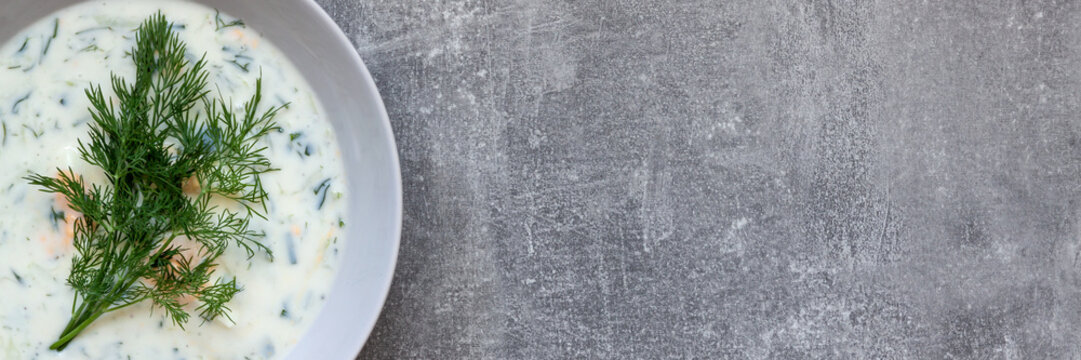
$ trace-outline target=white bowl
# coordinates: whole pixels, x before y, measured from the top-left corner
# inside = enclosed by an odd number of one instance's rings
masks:
[[[354,359],[373,328],[389,290],[398,251],[402,212],[401,179],[396,147],[387,115],[378,91],[367,69],[349,41],[328,15],[313,0],[193,0],[242,19],[276,45],[295,64],[322,102],[336,131],[344,162],[350,195],[345,252],[338,274],[324,309],[287,359]],[[4,43],[24,28],[56,10],[80,2],[76,0],[0,0],[0,44]]]

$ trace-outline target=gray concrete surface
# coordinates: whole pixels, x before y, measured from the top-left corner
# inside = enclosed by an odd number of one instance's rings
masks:
[[[405,185],[405,225],[397,274],[383,315],[360,359],[730,358],[735,359],[876,358],[1081,359],[1081,202],[1081,4],[1075,1],[880,1],[482,0],[414,1],[321,0],[366,60],[381,89],[399,141]]]

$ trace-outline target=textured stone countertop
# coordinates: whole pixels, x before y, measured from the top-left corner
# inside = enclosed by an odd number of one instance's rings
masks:
[[[405,188],[405,221],[397,273],[383,314],[360,359],[771,358],[1056,358],[1081,358],[1081,202],[1081,3],[1057,1],[885,1],[477,0],[417,1],[321,0],[349,36],[377,80],[398,138]]]

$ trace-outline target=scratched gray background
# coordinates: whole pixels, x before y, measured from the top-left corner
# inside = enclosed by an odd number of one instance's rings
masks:
[[[1077,1],[882,1],[480,0],[420,1],[322,0],[348,34],[378,81],[399,141],[405,187],[405,223],[397,272],[384,313],[360,358],[480,358],[750,358],[1081,358],[1081,265],[1078,261],[1081,199],[1081,6]]]

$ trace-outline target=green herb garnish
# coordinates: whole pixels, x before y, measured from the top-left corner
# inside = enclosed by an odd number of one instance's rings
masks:
[[[236,26],[243,27],[246,25],[242,20],[236,19],[229,21],[225,21],[222,15],[219,10],[215,10],[215,16],[216,30],[219,31],[223,29]]]
[[[216,261],[231,244],[243,249],[250,259],[260,252],[271,258],[272,252],[258,240],[265,235],[249,227],[252,216],[264,217],[266,193],[258,176],[273,170],[258,141],[277,126],[272,119],[280,107],[258,112],[261,95],[261,80],[256,82],[255,93],[239,114],[221,98],[209,98],[205,57],[193,64],[186,60],[186,47],[160,12],[141,24],[134,35],[136,44],[130,54],[137,70],[133,85],[113,74],[112,85],[116,99],[106,98],[100,86],[88,88],[92,119],[87,143],[79,142],[80,158],[104,171],[108,184],[90,184],[74,172],[59,170],[57,178],[33,174],[27,179],[43,191],[66,196],[71,208],[81,214],[74,222],[74,256],[68,282],[75,292],[71,319],[50,349],[61,351],[91,323],[110,312],[147,300],[162,310],[181,328],[189,319],[184,298],[196,303],[195,310],[204,322],[223,316],[231,320],[227,303],[241,290],[235,279],[215,277]],[[212,205],[211,198],[227,199],[239,205],[235,211]]]

